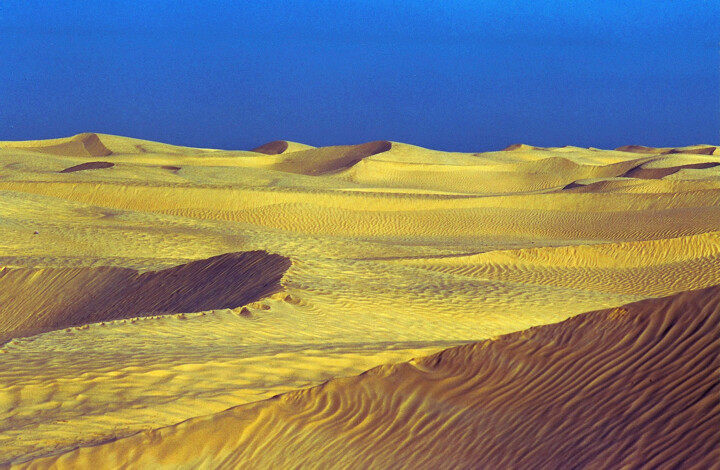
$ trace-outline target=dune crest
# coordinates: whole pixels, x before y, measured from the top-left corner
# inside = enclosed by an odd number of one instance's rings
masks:
[[[512,144],[501,150],[504,151],[518,151],[539,150],[544,150],[544,149],[526,144],[516,143],[517,144]]]
[[[688,154],[709,155],[713,155],[717,149],[717,147],[709,146],[708,147],[696,148],[676,149],[672,149],[667,152],[669,154]]]
[[[234,308],[262,298],[280,290],[280,279],[291,264],[287,258],[262,252],[226,254],[177,266],[163,270],[140,273],[135,270],[111,267],[91,268],[46,268],[42,269],[0,268],[0,340],[95,322],[160,314],[196,312],[213,309]]]
[[[94,133],[82,133],[69,138],[53,139],[42,141],[14,142],[4,142],[1,146],[12,148],[20,148],[31,151],[61,156],[80,157],[98,157],[111,155],[112,153],[103,143],[98,135]]]
[[[691,163],[659,168],[649,168],[644,165],[638,166],[623,174],[622,177],[646,179],[660,179],[670,175],[672,175],[684,169],[706,169],[720,166],[720,162],[704,162],[700,163]]]
[[[115,163],[107,162],[102,162],[89,162],[81,164],[66,168],[60,171],[60,173],[70,173],[80,171],[96,169],[104,169],[113,167]]]
[[[251,151],[265,154],[270,155],[274,155],[281,154],[287,150],[289,145],[287,141],[279,140],[269,142],[251,150]]]
[[[387,141],[376,141],[358,145],[326,147],[294,152],[286,158],[275,163],[271,168],[275,170],[310,175],[319,175],[341,171],[354,165],[366,158],[390,150],[393,145]]]
[[[615,149],[617,151],[646,154],[653,154],[657,155],[664,154],[685,154],[708,155],[713,155],[718,147],[705,145],[684,147],[678,148],[671,148],[667,147],[665,148],[649,147],[637,145],[625,145],[627,146],[622,146]]]
[[[648,154],[659,154],[663,153],[663,150],[658,148],[636,145],[627,145],[616,148],[615,150],[618,151],[635,153]]]

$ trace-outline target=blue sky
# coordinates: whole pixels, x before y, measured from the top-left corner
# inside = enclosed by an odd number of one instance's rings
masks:
[[[517,142],[543,146],[573,145],[612,148],[627,144],[677,146],[698,143],[720,144],[720,1],[677,1],[591,2],[347,0],[343,1],[136,1],[0,0],[0,141],[49,138],[93,131],[201,147],[248,149],[273,139],[288,139],[316,145],[348,144],[380,139],[401,141],[443,150],[477,151],[498,149]]]

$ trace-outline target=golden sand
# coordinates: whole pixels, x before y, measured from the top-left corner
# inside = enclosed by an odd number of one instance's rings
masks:
[[[720,284],[720,150],[709,145],[678,148],[627,147],[614,150],[512,146],[505,151],[473,154],[441,152],[388,141],[320,148],[279,140],[246,152],[197,149],[100,134],[82,134],[71,138],[25,142],[0,142],[0,341],[0,466],[27,468],[280,468],[296,466],[314,468],[556,467],[563,455],[572,466],[672,465],[683,460],[701,465],[719,454],[707,431],[718,422],[717,381],[705,377],[717,348],[717,288],[682,294]],[[681,393],[683,397],[673,409],[663,397]],[[606,412],[599,414],[592,404],[607,401]],[[492,341],[482,340],[547,324]]]

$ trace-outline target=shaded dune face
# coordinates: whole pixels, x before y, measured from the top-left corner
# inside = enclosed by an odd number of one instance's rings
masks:
[[[272,166],[273,170],[310,175],[319,175],[338,172],[351,167],[366,158],[392,149],[392,143],[388,141],[375,141],[357,145],[324,147],[294,152],[289,154],[287,158],[276,163]]]
[[[690,154],[709,155],[713,155],[717,147],[705,147],[703,148],[678,150],[680,149],[672,149],[666,153],[670,154]]]
[[[659,154],[663,152],[658,148],[636,145],[625,145],[627,146],[622,146],[615,149],[617,151],[646,154]]]
[[[271,155],[276,155],[281,154],[287,150],[289,145],[287,141],[279,140],[269,142],[251,150],[251,151],[264,154]]]
[[[140,273],[132,269],[108,267],[94,268],[46,268],[42,269],[10,268],[0,269],[0,340],[89,323],[160,314],[197,312],[215,309],[234,308],[259,299],[281,290],[280,280],[291,263],[287,258],[261,251],[230,253],[173,267],[165,270]]]
[[[290,468],[578,468],[713,468],[720,457],[720,394],[720,339],[716,333],[720,318],[720,286],[642,301],[616,308],[579,315],[561,323],[547,325],[456,348],[402,364],[378,367],[356,377],[333,380],[319,387],[296,392],[112,442],[22,464],[18,468],[84,468],[108,461],[124,468]]]
[[[518,143],[507,146],[506,148],[502,149],[502,151],[508,151],[527,150],[545,150],[530,145]]]
[[[96,169],[104,169],[113,167],[115,163],[107,162],[102,162],[88,162],[66,168],[60,171],[60,173],[68,173]]]
[[[671,149],[650,147],[635,145],[628,145],[626,146],[622,146],[615,149],[617,151],[645,154],[686,154],[709,155],[713,155],[717,147],[712,146],[708,146],[697,148],[684,149],[672,148]]]
[[[705,162],[701,163],[688,164],[662,168],[645,168],[641,165],[630,170],[622,175],[622,177],[627,177],[645,179],[660,179],[670,175],[674,174],[683,169],[706,169],[720,166],[720,163],[714,162]]]
[[[61,156],[91,157],[108,156],[113,152],[105,146],[97,135],[93,133],[84,133],[68,138],[65,142],[45,146],[29,147],[25,149],[43,153]]]

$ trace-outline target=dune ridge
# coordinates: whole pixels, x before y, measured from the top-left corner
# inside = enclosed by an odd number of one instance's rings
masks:
[[[686,154],[709,155],[713,155],[718,148],[714,146],[703,145],[674,148],[663,148],[651,147],[636,145],[627,145],[616,148],[615,150],[618,151],[634,153],[653,154]]]
[[[213,309],[234,308],[262,298],[280,290],[280,280],[291,263],[287,258],[262,252],[248,252],[227,254],[196,261],[159,271],[140,273],[135,270],[111,267],[91,268],[48,268],[42,269],[0,268],[0,341],[50,330],[91,323],[158,314],[198,312]]]
[[[720,287],[716,287],[633,303],[618,308],[583,314],[557,324],[548,325],[457,348],[405,363],[378,367],[356,377],[334,380],[315,388],[290,393],[272,399],[111,442],[21,464],[12,468],[76,468],[104,462],[129,468],[224,468],[251,465],[261,469],[298,465],[308,468],[547,468],[570,467],[641,468],[682,465],[686,467],[710,468],[720,456],[720,444],[716,433],[720,425],[720,385],[716,376],[720,361],[720,338],[716,335],[720,317]]]
[[[256,148],[252,149],[252,151],[269,155],[274,155],[281,154],[287,150],[289,145],[287,141],[280,140],[276,140],[262,145]]]
[[[97,162],[88,162],[66,168],[60,171],[60,173],[70,173],[80,171],[95,169],[102,169],[111,168],[116,164],[109,162],[103,162],[99,161]]]
[[[377,141],[358,145],[326,147],[293,152],[284,159],[278,161],[271,166],[272,170],[311,175],[320,175],[339,171],[352,166],[365,158],[390,150],[392,143],[385,141]]]
[[[678,172],[685,169],[702,169],[713,168],[720,165],[720,162],[705,162],[703,163],[693,163],[661,168],[647,168],[641,165],[641,166],[636,167],[621,176],[625,177],[647,179],[660,179]]]
[[[72,137],[39,141],[13,142],[1,142],[0,147],[11,148],[18,148],[31,151],[61,156],[86,157],[98,157],[111,155],[112,151],[105,146],[98,135],[94,133],[83,133]]]

